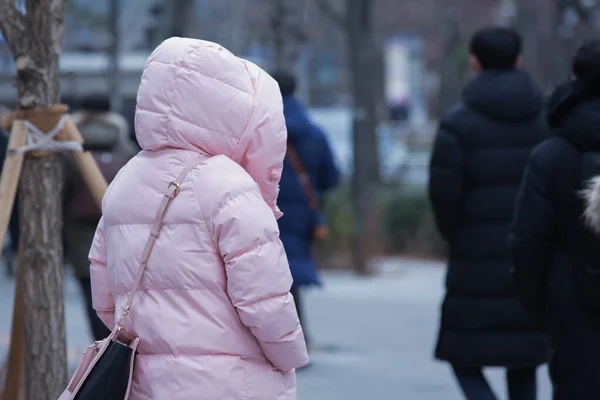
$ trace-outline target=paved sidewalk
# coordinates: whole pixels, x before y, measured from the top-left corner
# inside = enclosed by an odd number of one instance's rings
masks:
[[[345,273],[329,273],[324,276],[326,287],[306,293],[307,328],[319,348],[311,355],[312,365],[308,368],[298,372],[299,400],[386,400],[390,399],[413,400],[462,400],[447,365],[432,361],[432,353],[437,329],[439,306],[442,291],[444,268],[438,263],[392,259],[382,265],[382,274],[376,278],[361,279]],[[70,361],[76,363],[82,350],[91,342],[77,284],[70,275],[65,283],[66,317]],[[11,282],[0,277],[0,357],[4,356],[8,345],[13,291]],[[502,370],[491,370],[487,373],[501,399],[506,399]],[[539,370],[539,400],[551,399],[546,369]]]
[[[384,263],[382,276],[371,279],[362,280],[349,276],[327,276],[325,290],[306,293],[306,310],[309,320],[307,326],[313,338],[324,345],[338,344],[341,352],[315,354],[312,358],[314,365],[299,374],[299,400],[361,400],[365,399],[440,400],[462,400],[450,370],[446,365],[433,361],[433,348],[437,332],[439,310],[444,278],[444,266],[438,263],[393,259]],[[502,370],[489,370],[487,373],[500,399],[507,399]],[[546,369],[539,370],[539,400],[551,399],[551,391]]]

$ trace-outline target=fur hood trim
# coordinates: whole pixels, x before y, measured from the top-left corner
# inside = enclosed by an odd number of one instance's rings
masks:
[[[596,176],[589,181],[586,189],[582,191],[585,203],[585,208],[583,216],[586,225],[598,233],[600,233],[600,176]]]

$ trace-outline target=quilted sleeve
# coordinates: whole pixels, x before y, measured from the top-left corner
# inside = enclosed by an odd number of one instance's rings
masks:
[[[442,126],[435,141],[430,164],[430,176],[428,188],[429,196],[435,216],[435,221],[442,236],[448,240],[452,237],[459,216],[461,211],[463,199],[463,189],[462,166],[463,159],[462,150],[457,135],[443,125]]]
[[[551,262],[557,229],[558,215],[553,199],[554,186],[562,186],[558,181],[562,181],[562,176],[567,174],[559,174],[554,166],[558,163],[569,165],[569,161],[566,157],[555,150],[554,141],[547,141],[534,150],[523,178],[516,200],[516,207],[512,223],[508,244],[513,266],[513,277],[518,295],[533,321],[543,327],[544,320],[546,277],[546,271]],[[562,167],[563,172],[568,168]]]
[[[288,371],[308,364],[307,350],[302,329],[300,325],[293,297],[290,293],[292,279],[285,252],[279,237],[279,232],[276,220],[270,208],[263,199],[256,185],[227,197],[212,217],[214,228],[214,236],[226,268],[228,294],[244,325],[249,328],[260,344],[267,359],[279,370]]]
[[[92,290],[92,296],[93,306],[99,317],[109,329],[113,329],[115,325],[115,305],[113,297],[108,284],[106,247],[105,240],[104,220],[101,219],[96,231],[90,252],[89,257],[91,263],[90,270],[90,274]]]

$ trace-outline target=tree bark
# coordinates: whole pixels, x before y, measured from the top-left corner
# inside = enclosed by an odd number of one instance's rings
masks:
[[[25,400],[46,400],[58,397],[67,385],[65,329],[63,298],[62,213],[62,197],[63,173],[59,155],[38,158],[27,156],[24,163],[20,187],[20,242],[22,258],[22,278],[25,338]],[[60,101],[59,61],[64,25],[65,0],[25,0],[26,14],[17,10],[12,0],[0,0],[0,27],[14,56],[17,67],[17,85],[20,108],[27,109],[48,107]]]
[[[65,330],[65,322],[63,300],[62,204],[61,199],[63,172],[59,154],[45,157],[28,157],[22,174],[20,190],[20,240],[22,248],[22,278],[24,313],[25,343],[25,400],[45,400],[57,398],[67,385]]]

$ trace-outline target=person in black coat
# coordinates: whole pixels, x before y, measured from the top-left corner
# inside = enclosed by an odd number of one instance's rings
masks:
[[[600,41],[593,41],[581,47],[574,58],[573,71],[575,79],[558,87],[548,101],[548,121],[555,135],[536,148],[531,157],[520,191],[509,242],[514,263],[514,278],[520,296],[532,318],[546,329],[553,351],[550,363],[550,372],[554,387],[554,400],[599,399],[600,393],[600,237],[584,223],[584,200],[582,193],[587,181],[600,169]]]
[[[461,102],[444,115],[434,146],[430,168],[429,194],[439,231],[448,242],[450,251],[446,283],[446,294],[442,307],[441,323],[436,351],[436,358],[449,362],[467,399],[496,399],[480,368],[488,366],[506,367],[510,399],[534,399],[536,395],[536,368],[547,361],[546,344],[543,333],[534,327],[517,296],[512,279],[507,243],[516,194],[531,150],[547,136],[542,114],[543,100],[538,87],[526,73],[516,68],[520,62],[521,38],[511,29],[491,27],[477,32],[471,42],[471,66],[477,74],[464,90]]]

